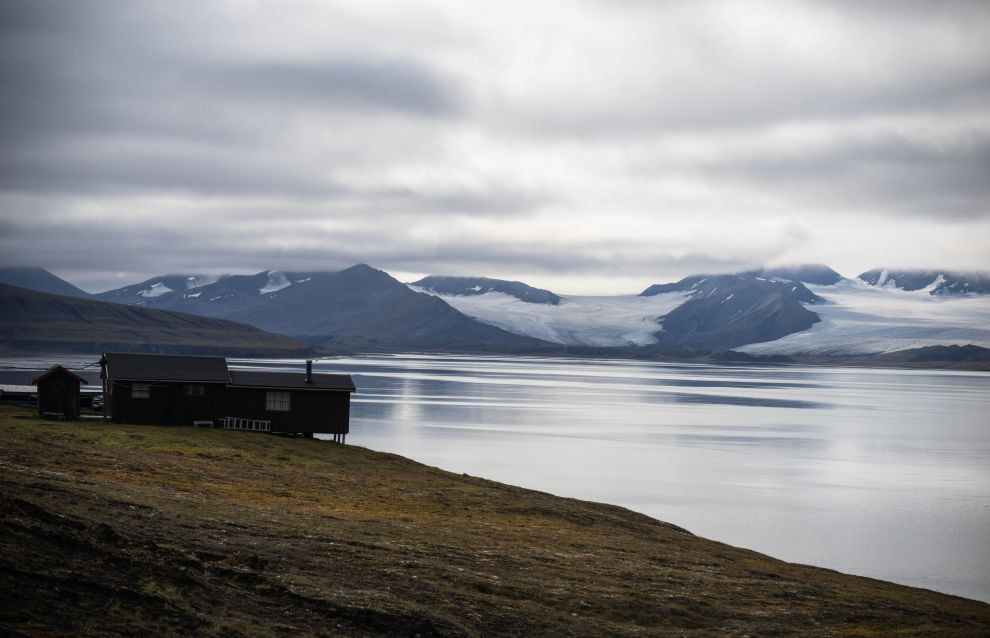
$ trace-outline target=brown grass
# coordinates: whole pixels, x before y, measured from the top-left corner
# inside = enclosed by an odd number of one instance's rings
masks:
[[[959,598],[779,561],[756,553],[701,539],[678,528],[617,507],[578,501],[445,472],[393,455],[319,441],[210,430],[39,421],[22,410],[0,406],[0,596],[0,627],[16,635],[298,636],[303,635],[473,635],[990,636],[990,605]]]

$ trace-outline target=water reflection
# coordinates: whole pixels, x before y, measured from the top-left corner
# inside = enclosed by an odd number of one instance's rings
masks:
[[[965,372],[792,367],[705,366],[624,361],[495,357],[397,355],[341,358],[316,362],[316,371],[352,373],[359,391],[353,400],[350,443],[402,454],[432,465],[564,495],[622,505],[683,526],[699,534],[780,557],[990,601],[990,441],[990,374]],[[251,360],[232,364],[277,370],[302,369],[301,361]],[[24,364],[0,361],[0,371]],[[94,359],[79,357],[78,366]]]
[[[990,600],[990,449],[985,415],[990,413],[990,375],[973,373],[823,368],[674,365],[624,361],[593,361],[500,357],[437,357],[408,355],[320,361],[320,371],[353,373],[358,387],[349,442],[407,455],[429,464],[566,495],[620,504],[684,526],[703,535],[794,560]]]

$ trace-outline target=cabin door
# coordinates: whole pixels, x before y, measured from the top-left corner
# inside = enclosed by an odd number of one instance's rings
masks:
[[[168,384],[160,384],[158,388],[160,399],[156,401],[154,405],[157,411],[157,424],[162,425],[173,425],[177,423],[177,415],[179,408],[175,401],[181,400],[181,396],[176,390],[175,386]]]

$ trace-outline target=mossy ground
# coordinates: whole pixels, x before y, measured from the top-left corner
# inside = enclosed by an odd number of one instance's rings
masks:
[[[0,408],[0,629],[22,636],[146,636],[467,635],[989,636],[990,605],[950,596],[778,561],[757,553],[698,538],[674,526],[616,507],[573,500],[442,471],[393,455],[319,441],[216,430],[40,421],[22,408]]]

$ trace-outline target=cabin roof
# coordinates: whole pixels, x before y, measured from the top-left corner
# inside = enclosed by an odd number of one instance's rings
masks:
[[[316,373],[312,374],[313,383],[306,383],[306,374],[302,371],[297,373],[255,371],[230,370],[231,381],[230,385],[236,387],[246,387],[280,389],[327,390],[354,392],[356,388],[350,375]]]
[[[272,389],[323,390],[354,392],[356,388],[349,374],[312,374],[312,383],[307,383],[305,371],[288,372],[229,370],[225,358],[221,357],[118,353],[108,353],[104,355],[108,378],[115,380],[161,382],[165,381],[194,383],[223,383],[233,387],[244,387]]]
[[[68,369],[60,365],[55,365],[50,368],[31,381],[31,385],[36,385],[40,382],[53,374],[60,373],[67,375],[83,384],[88,384],[88,381],[79,376]]]
[[[224,357],[119,353],[108,353],[104,355],[107,364],[106,368],[108,377],[115,380],[199,382],[230,383],[230,375]]]

